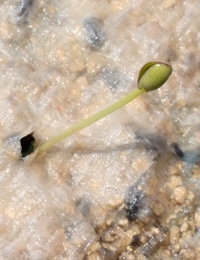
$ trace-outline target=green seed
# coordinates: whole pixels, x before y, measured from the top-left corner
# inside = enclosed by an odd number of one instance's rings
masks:
[[[138,87],[139,89],[143,89],[148,92],[159,88],[165,83],[171,74],[172,72],[172,67],[169,65],[164,63],[158,62],[150,62],[145,65],[142,68],[139,74],[138,81]]]

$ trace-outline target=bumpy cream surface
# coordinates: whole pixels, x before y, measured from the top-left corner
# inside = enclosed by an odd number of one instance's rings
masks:
[[[200,46],[200,2],[196,0],[177,1],[173,0],[122,0],[79,1],[75,0],[10,0],[0,2],[0,146],[0,259],[70,259],[162,259],[171,259],[179,254],[185,259],[198,259],[200,253],[199,236],[200,220],[199,193],[200,189],[199,120],[200,94],[199,90]],[[152,60],[171,63],[173,70],[173,74],[170,79],[161,89],[144,95],[117,112],[64,141],[58,144],[47,153],[37,157],[31,161],[20,159],[20,138],[33,131],[37,143],[45,140],[95,112],[120,99],[136,87],[138,72],[143,65]],[[174,141],[186,152],[180,160],[173,150]]]

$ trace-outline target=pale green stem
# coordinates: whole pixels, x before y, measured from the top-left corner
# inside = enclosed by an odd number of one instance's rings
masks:
[[[54,137],[53,137],[39,145],[38,150],[38,154],[39,154],[45,151],[51,147],[55,144],[59,142],[73,134],[83,129],[108,115],[124,106],[137,97],[146,92],[144,89],[138,89],[138,88],[119,101],[102,110],[91,116],[81,121],[69,128],[58,135]]]

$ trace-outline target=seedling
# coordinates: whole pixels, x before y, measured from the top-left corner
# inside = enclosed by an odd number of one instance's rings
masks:
[[[57,135],[42,143],[37,147],[36,152],[38,154],[45,152],[54,145],[59,142],[77,132],[83,129],[101,119],[107,116],[117,110],[121,108],[139,96],[146,92],[154,90],[160,88],[168,79],[172,72],[172,67],[167,64],[159,62],[150,62],[144,65],[140,71],[138,79],[138,84],[137,88],[132,92],[117,102],[113,104],[91,116],[81,121],[64,131]]]

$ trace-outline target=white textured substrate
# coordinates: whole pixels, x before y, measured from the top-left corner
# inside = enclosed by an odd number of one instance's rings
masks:
[[[159,0],[155,1],[134,0],[68,1],[11,0],[0,2],[0,80],[1,84],[0,107],[0,137],[1,141],[0,174],[0,255],[1,259],[82,259],[86,256],[91,259],[117,259],[131,259],[140,255],[150,256],[154,248],[170,234],[170,241],[176,240],[173,230],[178,231],[178,240],[182,237],[182,242],[176,247],[170,243],[157,251],[163,258],[181,253],[187,259],[192,259],[192,253],[198,254],[198,244],[197,239],[193,251],[191,238],[199,224],[198,211],[189,217],[194,221],[187,226],[193,234],[173,226],[170,219],[177,219],[178,209],[191,206],[194,201],[194,194],[199,196],[199,167],[195,166],[195,179],[182,178],[174,193],[170,176],[181,176],[184,172],[190,176],[193,171],[193,166],[178,162],[171,157],[169,146],[174,140],[189,150],[198,148],[199,139],[199,59],[200,25],[199,16],[200,4],[198,0],[190,1]],[[35,131],[35,136],[38,142],[56,134],[79,120],[88,116],[122,97],[136,87],[137,75],[141,66],[152,60],[170,62],[174,71],[170,80],[162,89],[145,95],[114,114],[78,134],[59,144],[46,155],[36,158],[31,162],[19,160],[20,153],[19,138],[26,130]],[[131,207],[136,211],[141,203],[145,207],[138,215],[141,221],[136,225],[127,219],[124,198],[130,186],[134,186],[137,179],[140,179],[138,189],[146,192],[145,196],[136,194],[140,201]],[[157,224],[152,222],[151,207],[162,228],[158,229]],[[178,194],[177,190],[184,190],[189,197],[187,201]],[[198,155],[189,153],[188,159],[199,162]],[[166,233],[156,237],[164,228]],[[184,217],[189,219],[179,221],[190,221],[186,212]],[[136,218],[136,212],[132,212],[132,218]]]

